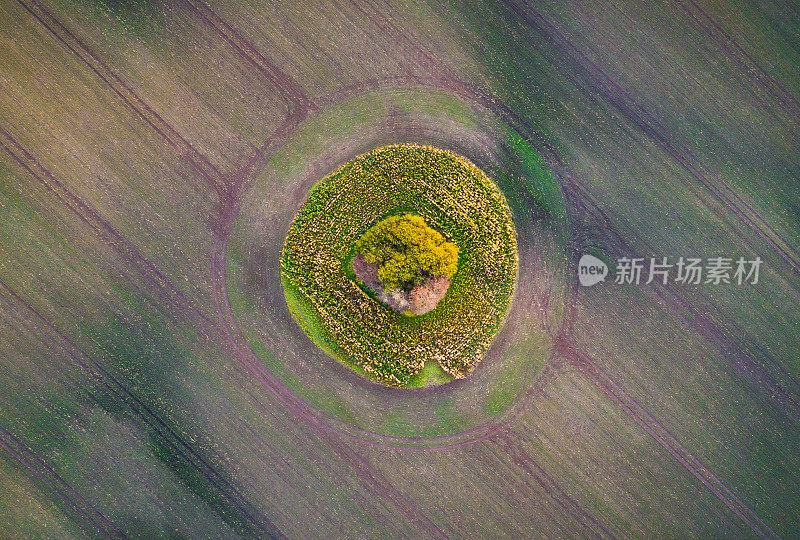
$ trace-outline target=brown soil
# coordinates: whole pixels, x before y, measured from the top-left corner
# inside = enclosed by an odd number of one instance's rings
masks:
[[[445,277],[433,277],[415,287],[407,292],[400,289],[385,290],[382,283],[378,277],[378,264],[368,262],[363,255],[359,254],[352,260],[352,267],[356,276],[362,283],[376,294],[381,301],[396,311],[403,313],[410,313],[416,315],[422,315],[432,310],[445,295],[451,281]]]

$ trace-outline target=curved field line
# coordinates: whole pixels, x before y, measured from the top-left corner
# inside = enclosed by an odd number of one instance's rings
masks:
[[[4,129],[0,126],[0,144],[17,161],[92,229],[130,264],[161,289],[167,292],[174,306],[194,322],[215,334],[220,331],[211,320],[194,307],[189,299],[174,287],[152,263],[145,258],[90,207],[47,170]],[[284,388],[299,407],[294,409],[311,427],[324,426],[323,431],[315,430],[338,455],[354,469],[363,482],[373,487],[378,495],[392,503],[428,537],[445,537],[444,533],[403,497],[385,477],[349,446],[343,443],[330,427],[319,422],[312,408]],[[286,138],[295,131],[309,110],[315,110],[316,106],[311,101],[302,101],[299,112],[285,121],[281,132],[270,138],[240,174],[236,182],[235,188],[275,142]],[[268,381],[263,377],[265,368],[261,362],[252,357],[249,363],[230,333],[220,337],[238,352],[243,365],[265,386],[270,387]],[[24,3],[18,0],[31,13],[85,62],[104,80],[111,84],[99,70],[107,70],[103,63],[84,49],[87,57],[83,56]],[[234,198],[236,190],[232,190],[224,199],[222,216],[234,217],[237,204]],[[121,84],[122,88],[112,87],[125,101],[132,105],[121,91],[127,89],[115,75],[109,71],[110,78]],[[270,388],[286,404],[287,395]],[[132,95],[150,110],[138,96]],[[259,367],[256,372],[250,371],[254,365]],[[151,125],[156,126],[140,112]],[[259,55],[253,62],[264,58]],[[224,195],[220,187],[217,192]]]
[[[643,130],[662,144],[673,157],[677,159],[697,179],[708,189],[724,202],[744,221],[754,227],[779,253],[796,271],[798,268],[798,261],[797,254],[792,251],[790,246],[782,239],[778,235],[764,220],[760,218],[754,213],[752,208],[735,193],[727,185],[723,184],[721,189],[712,183],[705,172],[701,168],[693,166],[692,161],[697,161],[692,154],[688,152],[688,149],[675,147],[664,135],[659,133],[660,126],[653,121],[646,112],[634,104],[644,114],[638,117],[633,110],[625,106],[623,102],[619,98],[615,98],[613,93],[606,92],[606,97],[623,111],[631,111],[630,116],[634,118]],[[725,497],[726,504],[753,526],[753,522],[743,515],[747,514],[751,515],[764,526],[767,531],[771,532],[746,506],[742,509],[733,507],[729,501],[734,501],[743,504],[737,497],[729,498],[726,493],[732,495],[729,490],[716,479],[707,469],[703,468],[710,475],[713,480],[706,480],[700,478],[703,483],[711,487],[713,485],[718,496]],[[601,82],[600,87],[606,82],[611,82],[611,88],[618,93],[622,92],[627,99],[631,98],[595,67],[595,71],[601,74],[606,80],[595,78],[595,82]],[[497,102],[490,96],[472,92],[472,98],[478,97],[478,100],[486,105],[493,104]],[[497,430],[499,426],[493,426],[484,437],[491,437]],[[426,54],[422,56],[430,67],[432,61],[430,57]],[[257,51],[245,42],[247,48],[250,52]],[[241,173],[240,181],[244,179],[247,172],[246,170]],[[446,87],[452,87],[454,81],[449,81],[449,84],[442,85]],[[387,30],[397,33],[396,29],[387,26]],[[412,77],[401,77],[407,81],[415,79]],[[463,91],[462,85],[456,82],[455,86],[459,87]],[[722,486],[722,490],[713,482],[715,481]],[[254,56],[246,55],[250,58],[259,58],[260,56]],[[231,29],[223,21],[224,28]],[[227,290],[225,290],[224,299],[227,300]],[[413,46],[407,39],[406,45]],[[223,263],[224,261],[224,248],[222,251]],[[690,461],[683,462],[685,467]],[[229,214],[233,219],[234,212]],[[682,450],[684,448],[675,441]],[[224,266],[222,266],[222,271],[224,275]],[[613,384],[612,379],[607,379]],[[539,146],[543,141],[539,140]],[[238,46],[237,50],[242,50]],[[220,313],[224,320],[224,315]],[[217,18],[218,22],[222,20]],[[751,216],[757,216],[752,219]],[[683,150],[683,154],[679,151]],[[445,82],[441,80],[438,82]],[[234,34],[237,39],[239,38]]]
[[[86,203],[70,191],[65,185],[46,169],[4,129],[0,126],[0,144],[8,153],[83,221],[106,243],[121,255],[125,261],[166,294],[172,305],[196,324],[212,339],[225,350],[230,351],[232,347],[243,366],[258,380],[282,400],[285,405],[289,405],[286,394],[272,387],[264,376],[264,370],[271,378],[271,373],[256,359],[245,356],[229,332],[221,330],[161,273],[154,264],[144,257]],[[343,460],[351,465],[361,479],[374,487],[378,494],[392,503],[430,537],[445,537],[443,533],[402,496],[383,476],[351,448],[342,442],[326,425],[324,431],[315,430]],[[322,424],[316,417],[314,410],[284,387],[295,406],[292,410],[313,428]],[[229,212],[236,207],[224,205],[223,212]],[[293,131],[288,129],[287,136]],[[251,370],[256,365],[256,371]]]
[[[717,198],[773,248],[789,265],[793,271],[800,273],[800,254],[780,236],[776,230],[721,178],[715,178],[686,146],[672,139],[654,117],[638,103],[633,98],[629,93],[607,75],[538,12],[526,4],[524,8],[514,0],[503,0],[509,7],[532,28],[546,38],[571,61],[577,71],[582,74],[593,87],[597,93],[611,104],[625,117],[640,128],[642,132],[656,142],[697,180],[703,187]]]
[[[455,434],[430,437],[409,437],[380,435],[342,422],[319,412],[284,386],[263,364],[255,369],[263,369],[270,380],[272,392],[278,392],[299,406],[313,412],[316,421],[339,434],[360,442],[384,449],[419,452],[451,449],[489,439],[505,428],[524,412],[527,400],[557,373],[556,359],[551,355],[541,373],[514,406],[495,421]],[[450,91],[492,111],[509,124],[547,156],[549,161],[557,161],[558,157],[554,149],[520,118],[492,96],[459,80],[409,76],[392,76],[351,84],[318,99],[319,109],[316,114],[339,102],[362,92],[389,87],[423,88]],[[230,208],[220,221],[221,226],[213,248],[212,265],[213,287],[219,318],[230,337],[236,335],[243,344],[242,348],[247,349],[231,309],[226,283],[226,261],[227,241],[236,217],[239,202],[229,201]],[[570,292],[565,290],[564,295],[568,296]]]
[[[241,57],[254,66],[256,70],[276,87],[286,101],[294,105],[295,110],[291,110],[280,126],[273,132],[248,160],[245,166],[233,175],[228,195],[225,202],[226,207],[220,212],[223,216],[230,213],[238,203],[237,199],[243,184],[251,173],[257,169],[275,145],[289,137],[309,114],[318,111],[318,106],[307,94],[298,83],[271,61],[201,0],[180,0],[194,13],[238,53]]]
[[[503,114],[501,114],[501,116],[508,115],[513,119],[513,117],[517,115],[515,115],[503,105],[498,103],[493,97],[489,95],[482,92],[477,91],[477,92],[472,93],[471,97],[480,103],[490,107],[491,108],[495,108],[499,106],[500,109]],[[778,249],[782,256],[789,261],[793,268],[797,269],[796,262],[796,254],[792,255],[789,251],[785,250],[781,252],[780,250],[780,246],[775,246],[776,242],[775,242],[768,238],[768,239],[772,245]],[[464,84],[452,81],[448,81],[447,80],[439,82],[444,82],[446,84],[442,85],[441,89],[448,89],[453,90],[454,88],[461,91],[459,93],[463,92],[464,88]],[[411,76],[407,76],[405,77],[398,77],[398,83],[401,79],[408,83],[414,84],[422,79]],[[229,199],[231,205],[226,209],[226,213],[227,211],[232,218],[235,213],[235,203],[233,200]],[[325,432],[330,434],[334,432],[335,432],[339,433],[334,429],[324,424],[320,424],[320,428],[321,426]],[[677,153],[673,146],[668,143],[670,142],[665,139],[664,138],[664,143],[665,147],[672,150],[670,153],[674,155]],[[369,89],[370,85],[370,81],[365,83],[359,83],[353,86],[360,86],[362,90],[367,89]],[[649,128],[649,127],[646,123],[642,121],[640,124],[645,131],[648,132],[652,131],[652,128]],[[734,207],[734,211],[744,219],[747,220],[747,216],[742,216],[742,210],[737,207]],[[217,261],[217,255],[216,238],[215,240],[215,252],[213,258],[215,264]],[[307,407],[309,406],[304,402],[298,398],[292,394],[292,395],[296,401],[297,400],[301,403]],[[685,160],[681,160],[680,158],[680,154],[679,153],[676,157],[680,163],[684,164]],[[607,96],[612,103],[617,104],[617,101],[614,100],[612,96]],[[240,181],[243,180],[245,175],[247,174],[247,170],[245,170],[241,175]],[[541,147],[543,143],[543,141],[541,140],[537,140],[538,144],[535,146]],[[707,184],[708,180],[706,178],[701,175],[702,176],[697,179],[702,181],[703,181],[704,179]],[[351,92],[358,91],[356,88],[352,88],[344,92]],[[227,292],[226,290],[222,296],[226,301],[227,299]],[[703,482],[704,484],[709,485],[709,484],[713,485],[714,484],[709,481],[708,480]],[[767,234],[762,229],[758,229],[761,234],[763,235]],[[345,445],[344,445],[346,449],[350,451],[350,452],[354,452],[350,448]],[[404,501],[401,496],[399,503],[402,507],[402,501]],[[318,422],[318,418],[314,418],[313,421],[314,423]],[[725,496],[723,491],[719,490],[718,491],[723,495],[721,496]],[[727,493],[731,492],[722,486]],[[375,88],[376,88],[380,85],[376,83]],[[224,248],[223,251],[223,260],[224,263]],[[613,381],[610,379],[607,380],[610,381],[613,385]],[[747,521],[748,517],[742,517]],[[440,530],[437,535],[441,535],[441,531]],[[224,317],[221,312],[220,314],[223,318],[224,321]],[[521,120],[518,116],[516,120]],[[238,348],[239,347],[234,344],[234,345],[238,350]],[[693,173],[696,177],[698,175],[693,172]],[[703,479],[699,477],[697,478],[700,478],[702,482],[704,480]],[[216,281],[217,277],[214,277],[215,281]],[[277,393],[273,388],[273,392]],[[737,511],[737,515],[743,515],[738,513]],[[752,520],[748,522],[752,524]],[[552,151],[551,153],[550,152],[551,156],[553,155]],[[496,107],[491,107],[491,105],[493,105]],[[223,267],[223,274],[224,272],[224,265]],[[623,403],[619,401],[617,401],[621,404]],[[391,487],[393,490],[393,486],[388,486]],[[692,172],[691,168],[689,172]],[[734,193],[733,196],[737,196]],[[779,237],[778,240],[782,240]],[[262,381],[263,384],[266,381]],[[279,380],[278,382],[277,380],[278,384],[280,384]],[[349,434],[345,433],[343,434],[347,435]],[[435,529],[436,532],[439,529]],[[288,392],[288,389],[285,390]],[[730,500],[734,500],[732,499],[727,499]],[[13,153],[12,151],[12,155],[14,155]],[[16,158],[16,154],[14,157]],[[734,198],[734,202],[736,202],[735,200]],[[217,272],[215,272],[216,276]],[[215,289],[216,291],[216,287],[215,285]],[[228,334],[229,336],[230,338],[230,334]],[[362,473],[360,473],[361,477]],[[717,477],[713,477],[714,479]],[[738,502],[738,499],[734,499],[737,500]],[[518,122],[517,125],[519,125]],[[27,165],[26,168],[28,168]],[[61,198],[60,195],[59,198]],[[742,204],[744,204],[743,201]],[[288,393],[291,394],[291,392]],[[297,402],[294,403],[297,404]],[[630,411],[629,414],[631,414]],[[357,457],[360,458],[360,456]],[[689,468],[688,465],[687,468]],[[726,504],[728,504],[727,501]],[[526,139],[528,138],[527,136]],[[5,146],[7,145],[2,145]],[[630,410],[632,409],[627,409]],[[646,414],[648,413],[643,413]],[[337,439],[338,441],[338,436]]]
[[[253,172],[260,170],[269,156],[277,147],[297,130],[302,122],[308,117],[309,111],[304,108],[299,108],[295,111],[291,112],[279,127],[269,136],[265,142],[250,158],[244,167],[232,177],[231,189],[224,203],[218,228],[221,231],[232,226],[235,221],[235,212],[238,211],[239,196],[242,191],[246,192],[248,181],[253,179]]]
[[[111,373],[98,362],[90,357],[14,291],[0,280],[0,297],[4,297],[18,306],[17,318],[23,321],[43,339],[62,351],[92,379],[100,384],[120,401],[128,404],[141,420],[158,434],[172,449],[175,453],[183,458],[209,482],[255,526],[255,531],[260,531],[272,539],[285,537],[276,526],[259,510],[230,482],[216,470],[214,466],[201,456],[179,435]]]
[[[582,372],[646,431],[704,485],[738,516],[761,538],[779,538],[777,534],[762,520],[720,480],[684,447],[657,421],[608,376],[591,358],[574,348],[565,338],[559,345],[561,352]]]
[[[360,477],[371,483],[382,497],[387,497],[422,529],[430,536],[443,536],[442,532],[403,498],[392,485],[385,481],[382,475],[370,467],[371,473],[364,478],[360,465],[366,463],[356,451],[341,442],[340,435],[376,446],[395,450],[414,451],[429,451],[453,448],[492,438],[509,424],[492,423],[468,432],[469,439],[448,443],[431,448],[407,447],[369,440],[329,425],[322,414],[285,387],[253,353],[241,335],[232,312],[228,296],[225,259],[227,250],[227,241],[235,219],[238,201],[229,200],[230,209],[220,221],[219,236],[215,238],[212,260],[212,277],[219,316],[232,340],[240,342],[242,346],[234,345],[245,368],[258,380],[275,394],[292,412],[318,428],[318,432],[335,451],[346,460],[356,459],[356,469]],[[383,441],[417,444],[421,439],[409,437],[384,437]],[[439,441],[452,439],[446,436],[431,439]],[[525,396],[531,395],[531,389],[537,385],[534,381]],[[550,379],[545,377],[536,377],[540,383]],[[330,105],[336,99],[326,100],[326,105]],[[456,87],[463,90],[461,83],[455,83]],[[522,412],[518,410],[513,418]],[[358,430],[363,435],[367,433],[362,430]],[[380,475],[376,480],[375,474]]]
[[[240,364],[264,387],[272,392],[291,413],[301,420],[345,462],[353,469],[361,480],[370,487],[380,497],[392,503],[428,537],[445,538],[445,534],[401,494],[385,477],[382,473],[370,465],[361,455],[342,440],[341,435],[352,437],[349,433],[340,431],[324,422],[324,415],[297,396],[278,379],[250,349],[232,318],[226,284],[224,258],[226,251],[227,238],[215,238],[212,271],[218,314],[223,323]]]
[[[800,102],[781,82],[771,75],[750,55],[710,16],[699,6],[695,0],[674,0],[686,13],[694,23],[694,25],[702,30],[742,66],[748,75],[772,95],[782,107],[788,110],[792,119],[796,124],[800,116]]]
[[[423,438],[380,435],[342,422],[319,412],[284,386],[256,357],[252,358],[256,365],[252,369],[262,372],[269,382],[271,391],[282,394],[282,399],[291,400],[300,409],[314,417],[314,422],[321,424],[341,435],[381,448],[408,451],[428,451],[455,448],[490,438],[507,425],[505,421],[491,422],[458,434]],[[229,199],[223,214],[219,221],[220,225],[214,244],[212,259],[212,276],[215,299],[219,318],[230,338],[241,343],[240,349],[246,351],[245,357],[253,354],[245,343],[237,324],[230,305],[227,288],[226,263],[227,242],[236,218],[239,202]],[[319,107],[313,114],[319,114],[328,107],[352,94],[371,89],[397,85],[403,81],[410,86],[450,90],[482,105],[487,105],[493,102],[492,98],[459,81],[435,78],[422,78],[401,76],[350,85],[324,97],[318,101]],[[435,441],[436,446],[422,447],[418,445]],[[535,381],[531,387],[538,387]],[[521,409],[514,416],[521,414]],[[530,391],[525,394],[531,396]]]
[[[759,385],[766,387],[764,392],[794,410],[790,413],[796,421],[800,422],[800,403],[790,394],[800,390],[800,384],[786,367],[775,361],[774,356],[764,351],[756,344],[748,343],[748,347],[758,349],[759,354],[755,355],[732,340],[725,340],[726,329],[721,328],[707,313],[707,309],[688,302],[678,294],[678,289],[671,284],[666,285],[656,280],[651,284],[656,296],[674,308],[694,330],[719,347],[720,351],[729,351]],[[585,188],[564,171],[558,175],[563,177],[567,188],[564,193],[575,210],[597,224],[602,233],[609,235],[608,244],[617,256],[635,257],[636,253],[612,226],[611,221]],[[783,386],[758,363],[757,358],[769,360],[772,367],[784,376],[785,382]],[[732,322],[727,330],[735,335],[743,336],[748,332]],[[645,242],[641,242],[645,251],[656,252]],[[582,253],[576,251],[575,263]],[[571,327],[566,334],[571,336]],[[784,387],[790,386],[791,390]]]
[[[533,131],[523,119],[508,109],[501,102],[479,92],[473,93],[469,85],[455,81],[439,81],[432,78],[427,82],[445,83],[434,87],[444,87],[455,91],[459,94],[468,96],[496,113],[518,129],[525,138],[546,155],[551,164],[555,166],[571,188],[577,188],[577,183],[564,170],[556,151]],[[776,537],[775,533],[765,524],[705,467],[698,469],[695,465],[696,459],[673,439],[686,455],[672,451],[672,446],[666,449],[729,507],[759,534]],[[337,101],[340,96],[367,90],[376,90],[385,85],[387,81],[373,80],[355,84],[341,90],[327,99],[320,100],[321,104],[328,105]],[[664,438],[648,424],[641,422],[642,415],[636,413],[636,409],[627,406],[624,400],[618,400],[615,393],[611,397],[661,444],[668,440]],[[468,444],[494,436],[502,429],[501,423],[485,426],[485,432],[472,439],[454,445]],[[585,211],[605,216],[601,211],[588,197],[579,199]],[[391,77],[388,83],[395,84],[402,82],[414,86],[422,80],[415,77]],[[744,354],[742,357],[750,369],[762,370],[753,365],[753,360]],[[564,331],[570,334],[572,317],[566,318]],[[514,411],[506,421],[512,422],[521,411]],[[787,395],[773,380],[774,388],[782,395]],[[616,386],[612,379],[607,378],[610,384]],[[574,197],[570,197],[572,205],[576,203]],[[698,475],[700,470],[709,476]],[[640,409],[643,414],[649,416],[644,410]],[[445,445],[440,448],[446,448],[453,445]],[[573,364],[580,368],[582,364]],[[590,376],[593,382],[599,382]],[[393,438],[396,442],[402,438]],[[530,390],[525,397],[530,397]],[[713,328],[718,333],[719,329]]]
[[[111,538],[128,538],[115,523],[96,509],[87,501],[57,473],[47,462],[37,455],[21,440],[5,428],[0,427],[0,447],[58,494],[60,499],[64,502],[79,515],[95,526],[102,535]]]
[[[225,178],[215,166],[156,112],[129,86],[70,31],[35,0],[17,0],[33,17],[82,61],[140,117],[158,133],[180,157],[186,159],[208,184],[222,197]]]
[[[500,101],[463,82],[453,80],[429,78],[390,77],[384,80],[376,79],[350,85],[320,100],[321,106],[326,107],[343,98],[362,91],[375,90],[388,86],[427,87],[437,89],[447,89],[492,111],[513,128],[541,153],[564,185],[566,197],[574,210],[599,221],[606,233],[612,235],[615,248],[631,256],[632,250],[611,225],[610,221],[598,204],[565,168],[556,150],[546,141],[521,117],[510,110]],[[718,344],[722,344],[719,338],[723,335],[723,330],[702,314],[699,309],[680,301],[674,289],[655,282],[657,293],[674,305],[680,302],[680,310],[688,318],[691,325],[705,336],[710,337]],[[736,357],[758,380],[769,387],[769,393],[779,397],[796,411],[795,416],[800,420],[800,404],[771,376],[758,365],[753,355],[736,346]],[[773,360],[772,366],[786,376],[787,380],[796,388],[800,387],[800,383],[792,379],[787,370]],[[741,329],[736,329],[740,335],[744,333]],[[567,327],[571,321],[567,319]],[[762,357],[770,358],[769,354]]]
[[[226,268],[225,261],[228,239],[235,221],[239,203],[238,197],[241,192],[246,191],[250,172],[256,168],[256,164],[266,158],[269,141],[250,161],[246,167],[238,174],[235,186],[222,211],[212,257],[212,277],[219,317],[231,340],[239,339],[243,341],[230,306],[226,283]],[[261,71],[265,69],[260,65],[266,61],[259,51],[235,32],[228,24],[203,3],[197,0],[183,0],[192,4],[195,9],[201,9],[206,15],[202,17],[224,37],[230,34],[237,44],[235,48]],[[356,82],[350,89],[333,93],[322,98],[323,104],[311,101],[297,88],[296,100],[300,105],[295,124],[288,117],[284,124],[287,128],[280,138],[284,139],[297,129],[306,116],[318,113],[351,91],[359,92],[362,86]],[[257,370],[265,369],[272,392],[281,394],[314,416],[314,421],[337,433],[362,442],[366,441],[362,436],[369,434],[358,429],[361,436],[354,435],[348,431],[330,426],[322,421],[323,415],[294,394],[269,372],[260,360],[254,359],[258,365]],[[493,424],[484,429],[476,428],[477,436],[468,441],[463,441],[436,447],[435,449],[453,448],[493,436],[502,426]],[[397,446],[368,440],[377,447],[415,451],[425,451],[434,449]],[[416,443],[419,439],[406,437],[387,437],[383,439],[399,443]],[[399,76],[400,80],[417,81],[415,75]],[[359,8],[368,17],[381,17],[373,6],[373,16]],[[386,30],[397,33],[396,29],[386,20]],[[427,62],[432,66],[433,60],[422,51]],[[269,63],[267,71],[278,69]],[[413,43],[405,39],[407,46],[414,47]],[[453,80],[437,78],[440,83]],[[252,354],[248,346],[243,346],[248,353]],[[460,89],[463,83],[456,83]]]
[[[379,9],[372,0],[350,0],[350,4],[358,11],[368,18],[374,27],[378,29],[383,33],[392,35],[394,43],[409,53],[406,57],[416,57],[412,60],[423,73],[438,73],[443,74],[449,77],[452,76],[447,68],[435,60],[427,51],[414,42],[404,33],[397,28]]]

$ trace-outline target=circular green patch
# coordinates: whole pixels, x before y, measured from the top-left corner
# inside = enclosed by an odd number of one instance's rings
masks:
[[[316,184],[294,221],[285,240],[281,262],[281,272],[287,304],[298,323],[314,342],[341,362],[384,385],[402,387],[419,385],[420,378],[438,383],[466,376],[480,361],[500,326],[513,294],[518,260],[515,229],[506,200],[489,178],[466,158],[434,147],[407,144],[382,147],[354,159]],[[458,247],[458,265],[446,294],[431,312],[411,317],[393,310],[359,286],[350,266],[359,239],[374,225],[392,215],[417,214]]]

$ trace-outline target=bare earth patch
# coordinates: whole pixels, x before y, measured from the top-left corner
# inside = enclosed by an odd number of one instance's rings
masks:
[[[353,271],[360,282],[376,294],[381,301],[397,312],[418,315],[425,314],[432,310],[445,295],[450,285],[450,280],[446,277],[433,277],[416,286],[407,292],[401,289],[392,289],[386,290],[378,276],[379,263],[369,263],[362,254],[358,254],[353,258],[352,265]]]

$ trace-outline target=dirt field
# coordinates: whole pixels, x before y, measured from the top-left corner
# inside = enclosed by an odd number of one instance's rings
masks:
[[[751,4],[681,0],[649,7],[626,1],[597,2],[365,0],[296,3],[165,1],[8,0],[0,3],[0,444],[0,537],[514,537],[800,537],[800,188],[800,10],[790,2]],[[280,282],[279,251],[292,219],[315,182],[358,154],[395,141],[429,144],[464,155],[489,174],[509,201],[518,235],[519,274],[509,316],[486,357],[469,378],[433,388],[391,390],[362,379],[313,344],[290,315]],[[623,257],[759,257],[763,262],[758,283],[578,284],[578,259],[586,252],[612,263]]]

